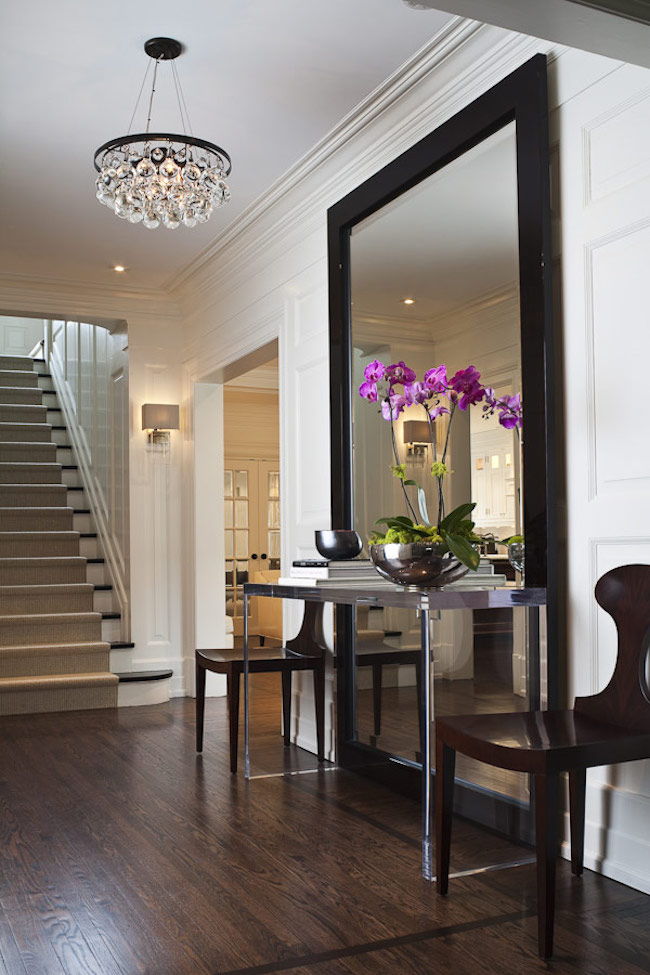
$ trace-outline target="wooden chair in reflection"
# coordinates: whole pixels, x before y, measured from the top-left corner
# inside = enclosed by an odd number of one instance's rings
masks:
[[[613,676],[605,689],[593,696],[576,698],[573,710],[562,710],[458,716],[436,720],[436,845],[437,883],[439,894],[447,894],[448,884],[455,759],[456,751],[488,764],[533,775],[536,830],[538,916],[538,944],[540,957],[550,957],[553,947],[555,868],[558,841],[559,793],[560,774],[568,771],[570,804],[572,873],[580,875],[583,869],[586,768],[650,758],[650,689],[648,685],[648,658],[650,643],[650,565],[627,565],[606,573],[596,585],[595,596],[600,606],[614,618],[618,632],[618,654]]]
[[[421,715],[419,706],[421,686],[421,652],[419,648],[411,649],[400,649],[391,647],[383,643],[386,635],[383,630],[370,629],[368,625],[369,612],[367,607],[357,607],[356,615],[355,663],[358,668],[371,667],[372,674],[373,725],[375,738],[381,736],[382,722],[383,667],[391,665],[410,665],[415,667],[416,699],[418,703],[418,718],[421,723]]]
[[[313,675],[318,761],[324,761],[325,659],[326,650],[321,641],[323,605],[306,601],[302,626],[297,636],[280,647],[258,647],[249,649],[249,673],[282,673],[282,690],[284,745],[290,745],[291,709],[291,675],[297,671],[311,671]],[[196,681],[196,750],[201,753],[203,745],[206,671],[226,675],[230,740],[230,767],[233,774],[237,769],[239,721],[240,680],[244,667],[243,649],[201,649],[195,651]],[[271,600],[280,604],[281,600]]]

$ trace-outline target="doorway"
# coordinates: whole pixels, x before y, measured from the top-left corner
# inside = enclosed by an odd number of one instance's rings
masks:
[[[280,574],[280,478],[278,360],[276,358],[225,382],[224,387],[224,538],[226,614],[232,622],[234,639],[243,636],[243,585],[249,581],[275,582]],[[281,605],[266,608],[272,601],[251,600],[249,616],[249,634],[262,638],[282,639]]]

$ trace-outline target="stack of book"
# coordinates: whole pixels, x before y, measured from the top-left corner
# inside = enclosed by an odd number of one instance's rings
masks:
[[[279,580],[279,584],[292,585],[314,585],[325,582],[329,585],[333,585],[369,587],[394,585],[381,577],[369,559],[336,560],[299,560],[293,562],[290,576]],[[468,572],[463,578],[444,588],[474,588],[479,587],[492,588],[504,586],[506,582],[505,575],[495,573],[493,564],[487,559],[481,559],[477,570]]]

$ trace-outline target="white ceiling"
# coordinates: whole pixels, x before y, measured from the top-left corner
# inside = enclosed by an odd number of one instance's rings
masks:
[[[0,20],[3,51],[0,74],[3,95],[0,107],[0,177],[2,196],[2,265],[3,271],[106,284],[114,283],[113,263],[122,263],[130,269],[119,281],[137,287],[158,288],[187,265],[279,177],[391,73],[441,29],[450,15],[411,8],[400,0],[217,0],[189,5],[173,0],[157,0],[152,4],[122,0],[103,5],[94,0],[13,0],[4,4]],[[148,59],[141,46],[149,36],[176,36],[187,48],[177,63],[194,134],[222,145],[232,156],[231,201],[200,228],[150,231],[121,221],[94,199],[93,153],[99,144],[126,132]],[[161,65],[153,118],[154,127],[178,129],[178,114],[168,65]],[[146,97],[134,124],[135,132],[144,128]]]

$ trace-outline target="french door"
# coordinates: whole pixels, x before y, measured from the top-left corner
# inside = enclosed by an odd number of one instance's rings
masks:
[[[243,634],[243,586],[256,571],[280,570],[280,517],[279,466],[277,461],[240,460],[226,457],[224,476],[224,509],[226,592],[226,613],[232,618],[235,637]],[[252,635],[256,632],[255,609],[251,608],[248,626]]]

